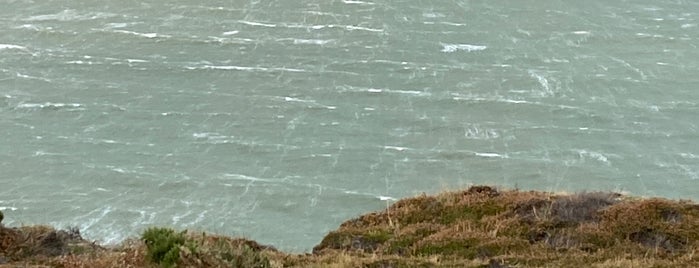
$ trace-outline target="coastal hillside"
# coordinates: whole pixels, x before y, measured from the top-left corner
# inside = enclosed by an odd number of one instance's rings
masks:
[[[179,231],[155,226],[144,231],[140,237],[130,239],[115,247],[106,247],[83,239],[78,229],[58,230],[45,226],[4,227],[0,213],[0,267],[30,266],[35,267],[695,267],[699,265],[699,205],[687,200],[674,201],[658,198],[635,198],[614,193],[586,192],[571,194],[557,194],[533,191],[501,190],[487,186],[475,186],[465,190],[402,199],[382,211],[372,212],[344,222],[338,229],[327,234],[311,252],[304,254],[285,253],[251,240],[221,236],[199,231]]]

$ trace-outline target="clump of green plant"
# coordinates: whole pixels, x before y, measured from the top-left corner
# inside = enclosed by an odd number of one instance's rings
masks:
[[[185,244],[185,232],[175,232],[174,230],[167,228],[152,227],[145,230],[142,236],[142,240],[145,242],[147,250],[147,257],[152,262],[167,267],[173,267],[179,259],[180,247]]]

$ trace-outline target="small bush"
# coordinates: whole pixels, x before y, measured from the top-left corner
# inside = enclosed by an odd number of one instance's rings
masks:
[[[145,243],[147,248],[147,257],[152,262],[167,267],[173,267],[179,259],[179,255],[180,247],[184,245],[185,241],[184,232],[178,233],[171,229],[167,228],[158,228],[154,227],[146,230],[142,235],[142,239]]]

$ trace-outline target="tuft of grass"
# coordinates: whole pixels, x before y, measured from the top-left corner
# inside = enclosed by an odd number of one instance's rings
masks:
[[[156,264],[166,267],[174,267],[180,258],[180,249],[185,243],[185,232],[176,232],[170,228],[151,227],[144,231],[141,238],[145,243],[147,250],[147,256],[150,261]]]

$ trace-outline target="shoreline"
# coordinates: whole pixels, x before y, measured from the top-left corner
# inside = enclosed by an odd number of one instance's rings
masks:
[[[682,267],[699,266],[699,205],[687,200],[676,201],[660,198],[635,197],[609,192],[554,193],[535,191],[503,190],[488,186],[474,186],[467,189],[401,199],[384,210],[370,212],[344,222],[335,230],[327,234],[311,253],[288,253],[248,239],[223,236],[197,231],[183,231],[151,226],[139,237],[130,238],[118,245],[102,245],[83,239],[78,229],[59,230],[46,226],[3,227],[0,211],[0,268],[33,265],[40,267],[332,267],[588,267],[645,267],[649,266]]]

